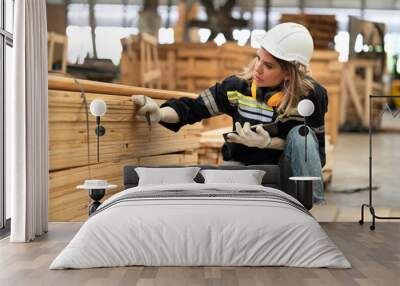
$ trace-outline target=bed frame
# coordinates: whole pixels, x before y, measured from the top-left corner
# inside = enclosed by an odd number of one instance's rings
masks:
[[[313,199],[312,192],[307,193],[297,192],[295,183],[287,180],[287,175],[280,165],[260,165],[238,166],[227,166],[195,165],[203,169],[237,170],[246,170],[253,169],[266,171],[262,181],[262,185],[268,187],[272,187],[283,191],[294,197],[304,205],[309,210],[313,207]],[[128,165],[124,167],[124,189],[135,187],[138,185],[139,177],[134,169],[140,165]],[[147,167],[169,168],[186,167],[179,165],[171,165],[165,166],[144,166]],[[200,173],[194,178],[197,183],[204,183],[204,179]]]

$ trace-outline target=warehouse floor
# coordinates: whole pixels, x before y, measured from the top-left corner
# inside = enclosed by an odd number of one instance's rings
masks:
[[[348,259],[352,265],[352,269],[328,269],[281,267],[133,267],[102,268],[77,270],[48,270],[50,263],[67,244],[78,230],[82,223],[71,223],[49,223],[49,233],[30,243],[18,243],[10,244],[8,237],[0,241],[0,285],[8,286],[21,285],[41,286],[50,285],[85,285],[135,285],[139,286],[184,285],[198,286],[217,285],[241,286],[266,285],[380,285],[390,286],[398,285],[398,274],[400,270],[400,246],[398,242],[400,238],[400,223],[381,223],[375,231],[371,231],[365,226],[360,226],[356,223],[320,223],[326,232]]]
[[[358,221],[360,218],[360,207],[362,203],[368,203],[368,191],[366,190],[360,192],[348,193],[343,191],[350,191],[355,189],[368,187],[369,138],[367,133],[342,133],[338,136],[338,140],[334,152],[333,176],[332,183],[326,193],[327,205],[313,207],[312,213],[320,221]],[[399,186],[396,182],[395,178],[399,175],[398,168],[400,161],[400,133],[395,133],[381,132],[373,135],[373,178],[372,185],[379,188],[373,192],[373,203],[376,207],[377,214],[381,216],[400,216],[400,197]],[[371,219],[368,211],[367,220]]]

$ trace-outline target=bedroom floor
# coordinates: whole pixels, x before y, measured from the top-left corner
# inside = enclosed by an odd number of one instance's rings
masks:
[[[350,191],[355,189],[368,187],[368,172],[369,156],[368,133],[341,133],[338,137],[338,141],[334,150],[333,177],[331,186],[326,193],[327,205],[315,206],[311,212],[319,221],[350,221],[355,222],[360,219],[360,206],[364,203],[368,203],[368,191],[348,193],[343,191]],[[376,208],[377,215],[384,216],[400,216],[400,194],[399,187],[395,179],[398,174],[398,167],[400,163],[400,133],[378,133],[373,135],[373,178],[372,185],[379,188],[373,192],[373,203]],[[366,217],[366,220],[370,220],[369,210]]]
[[[130,285],[145,286],[166,285],[170,286],[187,285],[241,285],[245,286],[260,285],[365,285],[398,285],[398,275],[400,267],[400,223],[379,222],[374,232],[369,230],[368,225],[361,226],[355,223],[320,223],[331,238],[344,253],[354,268],[345,270],[341,269],[314,269],[279,267],[130,267],[75,270],[48,270],[49,265],[55,257],[70,240],[80,227],[82,223],[50,223],[48,234],[30,244],[9,244],[8,237],[0,241],[0,285],[4,286],[31,285],[66,285],[70,286],[79,285]]]

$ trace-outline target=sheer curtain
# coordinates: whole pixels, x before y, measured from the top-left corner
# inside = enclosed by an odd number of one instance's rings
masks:
[[[20,0],[15,2],[14,35],[14,43],[13,54],[14,66],[12,78],[12,93],[6,100],[6,187],[11,189],[11,231],[10,242],[28,242],[48,231],[47,211],[48,205],[48,129],[47,61],[47,39],[46,0]]]

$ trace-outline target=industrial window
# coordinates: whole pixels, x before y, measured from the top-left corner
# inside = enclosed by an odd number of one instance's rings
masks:
[[[0,0],[0,64],[1,62],[0,71],[0,150],[0,236],[9,231],[10,219],[10,194],[6,192],[5,185],[5,157],[4,159],[5,151],[5,130],[6,126],[5,117],[5,96],[11,92],[11,80],[12,58],[13,36],[14,4],[14,0]]]

